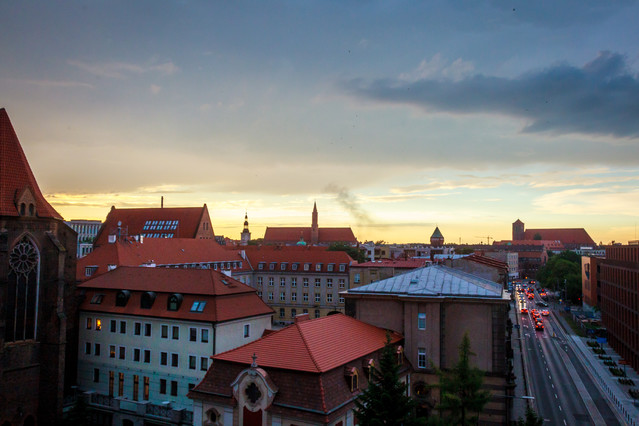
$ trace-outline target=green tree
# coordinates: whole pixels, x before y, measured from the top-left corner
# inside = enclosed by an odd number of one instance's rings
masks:
[[[525,418],[520,417],[517,422],[517,426],[543,426],[544,420],[542,417],[538,416],[536,412],[529,406],[527,406]]]
[[[356,247],[352,247],[352,246],[344,242],[336,242],[331,244],[330,244],[327,250],[330,251],[343,251],[347,253],[351,258],[361,263],[366,262],[366,252],[362,249]]]
[[[470,356],[475,355],[471,352],[469,335],[466,331],[459,347],[459,358],[457,364],[449,371],[436,370],[439,377],[439,383],[435,386],[440,389],[440,401],[436,408],[447,424],[464,425],[476,424],[479,415],[490,398],[489,392],[482,389],[484,371],[470,365]]]
[[[581,257],[572,251],[564,251],[562,253],[549,257],[547,263],[538,270],[536,277],[545,287],[549,287],[555,290],[560,290],[565,291],[564,296],[574,303],[578,303],[582,296],[581,269]]]
[[[414,414],[415,403],[406,393],[406,385],[399,380],[399,367],[395,347],[391,344],[390,333],[387,333],[387,339],[379,363],[379,370],[375,367],[371,368],[369,385],[358,397],[355,401],[356,408],[355,415],[362,426],[374,425],[409,425],[418,424]]]

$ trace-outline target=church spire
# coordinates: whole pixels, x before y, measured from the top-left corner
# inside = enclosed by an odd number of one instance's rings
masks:
[[[318,213],[317,209],[316,202],[314,202],[314,206],[312,214],[311,238],[311,244],[316,245],[319,243],[319,234],[318,217]]]

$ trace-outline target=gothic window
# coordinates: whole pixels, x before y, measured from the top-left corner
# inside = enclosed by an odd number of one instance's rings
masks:
[[[10,271],[8,281],[5,338],[6,342],[32,339],[36,338],[38,297],[39,289],[39,273],[40,259],[37,249],[30,239],[25,236],[20,241],[13,249],[9,256]]]

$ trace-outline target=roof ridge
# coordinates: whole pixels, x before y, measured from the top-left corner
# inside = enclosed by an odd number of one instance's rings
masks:
[[[300,328],[300,323],[294,323],[297,328],[304,344],[310,357],[318,372],[321,372],[321,368],[320,368],[318,363],[315,358],[315,357],[309,346],[301,327]],[[325,317],[323,318],[327,318],[329,317]]]

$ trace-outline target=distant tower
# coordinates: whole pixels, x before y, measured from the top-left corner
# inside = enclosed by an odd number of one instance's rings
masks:
[[[440,231],[438,227],[437,226],[431,237],[430,238],[431,245],[438,248],[442,247],[444,243],[444,238]]]
[[[247,214],[247,212],[245,212],[245,218],[243,230],[241,234],[241,236],[240,245],[245,246],[249,243],[251,236],[249,229],[248,219]]]
[[[311,244],[316,245],[319,243],[319,236],[318,217],[318,213],[315,201],[312,216],[311,237]]]
[[[518,219],[517,220],[517,221],[512,224],[512,240],[515,241],[519,240],[523,240],[525,239],[524,235],[525,233],[524,228],[525,230],[525,224]]]

